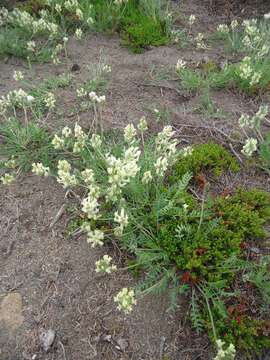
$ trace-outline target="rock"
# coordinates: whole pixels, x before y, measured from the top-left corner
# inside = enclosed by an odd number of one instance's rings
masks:
[[[41,346],[45,352],[48,352],[51,347],[52,346],[55,339],[56,333],[54,330],[50,329],[46,331],[45,330],[40,333],[39,337],[41,344]]]
[[[128,348],[129,344],[127,340],[123,338],[119,338],[118,340],[117,338],[117,344],[116,348],[119,350],[123,351],[123,352]]]
[[[12,332],[14,331],[22,325],[24,318],[22,314],[22,298],[20,294],[15,292],[14,293],[10,293],[4,297],[1,304],[0,313],[0,320],[3,320],[8,329]]]

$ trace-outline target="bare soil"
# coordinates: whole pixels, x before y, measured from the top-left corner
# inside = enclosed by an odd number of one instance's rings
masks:
[[[0,304],[0,360],[85,360],[89,359],[112,360],[128,359],[141,360],[207,360],[213,358],[206,335],[198,335],[191,330],[186,316],[189,304],[183,299],[179,299],[179,309],[174,313],[166,312],[170,300],[165,296],[149,296],[139,301],[132,314],[126,317],[116,309],[112,296],[124,286],[132,286],[136,281],[127,271],[108,278],[95,274],[95,262],[107,249],[90,249],[83,236],[68,237],[66,231],[71,216],[66,210],[53,227],[49,227],[62,205],[71,203],[60,186],[52,179],[41,179],[29,174],[20,177],[11,187],[0,187]],[[31,73],[26,70],[27,66],[23,61],[12,58],[0,63],[0,96],[17,87],[12,77],[14,70],[23,70],[34,84],[54,75],[69,71],[77,63],[81,69],[73,74],[72,86],[58,91],[58,112],[39,120],[52,131],[64,125],[71,125],[78,121],[85,127],[90,127],[93,114],[91,110],[72,115],[70,110],[77,102],[76,89],[88,76],[87,65],[98,61],[101,52],[113,69],[106,94],[107,100],[103,115],[105,128],[121,128],[129,122],[136,122],[143,114],[151,121],[152,130],[160,127],[149,110],[156,107],[168,112],[168,118],[178,130],[181,141],[186,144],[213,138],[229,147],[230,136],[236,129],[237,120],[242,112],[253,112],[257,107],[257,101],[227,91],[213,92],[212,96],[217,107],[222,108],[226,116],[220,119],[193,112],[200,99],[199,95],[191,97],[180,93],[176,83],[163,81],[149,85],[150,74],[152,67],[163,68],[175,65],[179,57],[189,62],[197,63],[209,59],[220,63],[226,58],[222,52],[211,49],[201,52],[194,49],[180,49],[176,46],[167,46],[151,49],[140,55],[134,55],[120,45],[118,37],[107,37],[99,34],[88,36],[80,42],[71,40],[68,49],[69,58],[58,66],[51,64],[34,65]],[[194,12],[198,19],[195,31],[208,32],[224,19],[224,15],[213,15],[213,7],[207,2],[192,0],[174,4],[187,16]],[[239,175],[225,174],[218,182],[210,179],[213,192],[218,193],[228,187],[232,190],[239,184],[249,187],[256,186],[270,190],[269,178],[250,171],[244,171]],[[42,349],[40,334],[49,329],[56,331],[54,342],[47,353]],[[117,247],[113,246],[108,251],[114,258],[121,265],[123,255]],[[237,145],[231,143],[232,149],[238,153]],[[6,311],[10,313],[9,320],[3,315]],[[11,294],[17,294],[12,298],[6,298]]]

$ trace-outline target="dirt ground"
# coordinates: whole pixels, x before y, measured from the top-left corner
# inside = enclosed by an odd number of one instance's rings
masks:
[[[126,272],[109,277],[95,274],[95,262],[107,249],[90,249],[84,237],[68,237],[65,231],[71,216],[66,211],[54,226],[50,225],[63,204],[71,204],[61,187],[52,179],[42,179],[29,174],[20,177],[11,187],[0,187],[0,232],[0,360],[86,360],[90,359],[115,360],[211,360],[213,356],[206,336],[196,334],[190,329],[186,315],[189,304],[183,299],[179,299],[179,307],[175,313],[167,312],[168,298],[149,296],[139,301],[132,314],[125,317],[117,310],[112,296],[124,286],[131,286],[136,281]],[[69,110],[76,102],[76,87],[88,77],[87,65],[98,61],[101,53],[112,67],[109,84],[106,93],[107,100],[103,115],[106,128],[120,128],[129,122],[136,122],[144,114],[150,120],[152,128],[160,127],[149,110],[156,107],[165,111],[173,125],[177,128],[181,141],[186,144],[197,142],[210,137],[216,138],[219,142],[228,144],[241,112],[251,112],[257,109],[257,102],[227,91],[212,93],[216,107],[224,109],[226,117],[217,119],[192,111],[199,100],[199,96],[189,97],[179,91],[176,83],[163,81],[149,85],[151,69],[174,66],[180,57],[188,62],[197,63],[210,58],[220,64],[226,57],[220,51],[211,49],[199,52],[193,49],[179,49],[176,45],[150,49],[141,55],[134,55],[120,45],[118,37],[107,37],[99,34],[91,35],[79,42],[71,39],[68,49],[69,59],[57,66],[52,64],[34,65],[31,73],[27,72],[27,65],[18,59],[8,59],[0,63],[0,96],[17,87],[12,77],[14,70],[23,70],[32,82],[37,82],[48,77],[70,71],[73,64],[79,64],[80,70],[72,73],[73,78],[71,88],[58,90],[58,104],[59,111],[40,121],[50,129],[59,129],[63,124],[72,125],[76,120],[86,127],[90,127],[92,116],[91,111],[82,112],[79,117],[71,114]],[[198,19],[194,31],[208,32],[224,19],[199,0],[185,0],[180,8],[185,15],[195,14]],[[238,184],[261,187],[270,190],[270,179],[252,172],[233,176],[229,174],[212,184],[214,192],[222,192],[226,186],[232,189]],[[55,340],[47,353],[42,349],[40,337],[50,329],[56,332]],[[113,247],[107,250],[121,264],[122,255],[119,249]]]

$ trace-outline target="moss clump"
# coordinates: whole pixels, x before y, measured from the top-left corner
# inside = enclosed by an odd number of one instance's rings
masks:
[[[134,53],[140,53],[146,48],[150,46],[158,46],[165,45],[169,40],[165,30],[165,25],[162,24],[162,22],[157,22],[150,18],[138,13],[137,15],[135,12],[135,16],[129,17],[126,19],[124,27],[122,33],[123,44],[131,49]]]
[[[233,172],[236,172],[240,170],[239,165],[234,157],[222,146],[213,142],[203,144],[195,145],[193,151],[191,155],[186,157],[181,157],[175,166],[172,175],[174,179],[179,178],[187,172],[191,172],[196,175],[203,171],[208,171],[212,172],[214,176],[220,176],[224,171],[229,170]]]
[[[264,238],[266,234],[264,228],[265,222],[270,219],[270,194],[259,190],[253,190],[247,191],[239,190],[235,195],[226,198],[219,197],[207,205],[203,220],[200,225],[200,210],[198,205],[193,208],[193,216],[188,216],[186,226],[176,231],[179,221],[177,216],[165,218],[159,228],[157,236],[157,244],[162,247],[170,259],[175,262],[178,268],[185,271],[190,271],[197,280],[215,281],[232,279],[232,274],[228,275],[224,274],[223,263],[232,256],[241,256],[241,247],[244,242],[250,239],[254,240]]]

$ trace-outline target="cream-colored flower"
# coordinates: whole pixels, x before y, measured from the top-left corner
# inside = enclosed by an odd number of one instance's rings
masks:
[[[111,264],[112,258],[108,255],[104,255],[103,258],[97,261],[96,260],[95,266],[96,264],[96,272],[104,272],[108,274],[109,274],[117,269],[116,265]]]
[[[114,298],[114,300],[117,304],[118,302],[118,309],[124,311],[124,313],[128,314],[129,313],[132,311],[133,305],[136,305],[136,302],[134,290],[130,290],[127,288],[123,288]]]

